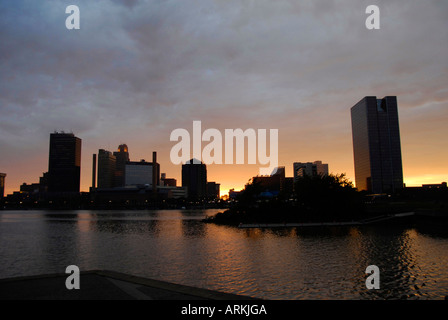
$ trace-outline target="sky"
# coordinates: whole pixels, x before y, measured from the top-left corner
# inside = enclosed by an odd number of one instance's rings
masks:
[[[182,127],[192,133],[193,121],[201,121],[202,129],[278,129],[278,164],[286,167],[286,176],[292,176],[293,162],[324,161],[332,173],[344,173],[354,182],[354,168],[351,129],[350,108],[365,96],[397,96],[402,150],[404,182],[409,186],[447,181],[448,89],[448,2],[444,0],[339,0],[335,1],[263,0],[144,0],[48,1],[1,0],[0,7],[0,171],[7,174],[5,195],[17,191],[22,183],[35,183],[48,168],[49,136],[54,131],[72,132],[82,140],[81,191],[88,191],[91,184],[92,155],[102,149],[115,151],[122,142],[128,144],[131,161],[152,160],[152,152],[156,151],[162,172],[181,183],[181,166],[171,163],[170,150],[177,143],[170,141],[171,131]],[[208,180],[221,183],[221,195],[231,188],[242,189],[249,179],[259,173],[259,164],[212,164],[207,166]],[[380,10],[380,30],[366,29],[366,7],[376,4]],[[67,30],[65,8],[76,4],[80,11],[80,29]]]

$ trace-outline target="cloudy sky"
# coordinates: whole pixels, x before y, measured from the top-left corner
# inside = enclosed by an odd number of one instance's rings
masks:
[[[354,181],[353,155],[351,135],[350,108],[365,96],[398,96],[404,178],[407,186],[448,181],[447,149],[448,119],[448,2],[444,0],[334,0],[275,0],[128,0],[45,1],[1,0],[0,6],[0,172],[7,172],[6,193],[13,193],[23,182],[34,183],[48,168],[49,134],[57,130],[70,131],[82,139],[82,190],[87,191],[91,182],[92,154],[103,148],[113,151],[122,143],[128,144],[131,160],[150,159],[157,150],[161,171],[181,182],[181,167],[170,162],[170,132],[178,127],[192,131],[193,120],[201,120],[203,128],[230,129],[279,129],[279,165],[285,166],[287,176],[292,176],[292,163],[320,160],[328,164],[332,173],[345,173]],[[208,165],[208,180],[221,182],[223,194],[230,188],[241,189],[249,178],[258,174],[259,165]],[[365,27],[366,7],[372,3],[380,8],[380,30],[369,30]],[[80,30],[67,30],[65,8],[72,3],[80,8]]]

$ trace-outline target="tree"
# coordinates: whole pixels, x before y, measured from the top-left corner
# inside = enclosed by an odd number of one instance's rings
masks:
[[[259,183],[254,182],[253,180],[249,180],[248,184],[246,184],[245,189],[239,194],[237,198],[241,207],[249,207],[254,205],[257,199],[257,198],[262,191],[262,189]]]
[[[314,176],[305,175],[296,181],[294,190],[300,211],[308,214],[315,218],[333,219],[342,217],[347,218],[352,218],[362,211],[362,197],[354,187],[352,182],[348,180],[345,174],[330,174],[328,175],[312,175]]]

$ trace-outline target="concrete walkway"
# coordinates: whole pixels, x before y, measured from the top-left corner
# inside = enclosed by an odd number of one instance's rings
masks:
[[[80,273],[80,289],[76,289],[68,290],[64,284],[69,274],[58,274],[0,279],[0,300],[254,300],[250,297],[242,296],[175,284],[161,281],[143,278],[111,271],[101,270],[94,270]]]

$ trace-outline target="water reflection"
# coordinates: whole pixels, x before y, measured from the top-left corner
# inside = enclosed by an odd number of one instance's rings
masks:
[[[0,278],[12,276],[59,272],[64,272],[66,265],[77,264],[82,270],[97,269],[108,269],[161,280],[269,299],[441,299],[448,294],[448,276],[445,269],[448,264],[448,239],[442,231],[433,233],[428,229],[396,227],[362,227],[243,229],[202,223],[200,219],[215,212],[207,211],[165,210],[149,211],[92,211],[54,212],[0,212]],[[366,290],[366,266],[374,264],[380,268],[381,290]]]
[[[160,231],[158,225],[163,223],[156,220],[137,221],[127,220],[98,220],[92,227],[94,232],[114,233],[123,235],[130,234],[150,234],[156,236]]]
[[[426,235],[430,237],[437,238],[448,239],[448,225],[444,224],[427,223],[425,224],[420,225],[415,229],[421,234]]]

